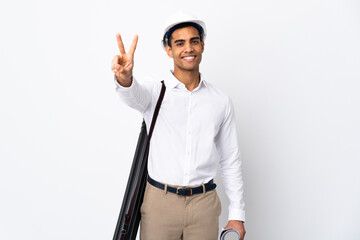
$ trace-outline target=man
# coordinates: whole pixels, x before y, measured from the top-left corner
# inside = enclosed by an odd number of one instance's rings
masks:
[[[245,234],[244,223],[245,219],[240,154],[238,146],[234,112],[231,101],[226,95],[209,83],[205,81],[199,71],[199,67],[204,49],[204,41],[206,30],[204,22],[187,13],[179,12],[171,18],[164,31],[163,42],[167,55],[174,61],[174,68],[165,79],[166,91],[155,126],[151,141],[148,162],[148,171],[149,175],[141,211],[142,216],[140,234],[141,240],[208,240],[217,239],[218,233],[218,220],[221,210],[221,205],[212,180],[215,176],[218,161],[221,169],[224,187],[230,200],[229,211],[229,221],[225,228],[233,228],[239,231],[242,240]],[[151,120],[161,87],[160,80],[153,83],[143,83],[135,79],[132,74],[134,63],[134,54],[139,36],[135,36],[128,52],[125,51],[120,34],[116,34],[120,54],[114,57],[111,67],[115,74],[116,89],[120,97],[126,104],[142,113],[147,126],[150,126]]]

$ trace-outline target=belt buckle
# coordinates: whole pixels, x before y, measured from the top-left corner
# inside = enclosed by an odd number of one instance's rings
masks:
[[[192,188],[177,188],[177,190],[176,194],[179,195],[187,196],[191,196],[193,195]]]

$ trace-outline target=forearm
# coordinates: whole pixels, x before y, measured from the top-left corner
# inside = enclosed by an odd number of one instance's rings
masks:
[[[150,83],[148,84],[141,83],[137,81],[135,77],[132,77],[131,83],[129,87],[124,86],[120,84],[116,78],[115,76],[115,80],[116,90],[121,100],[128,106],[137,110],[141,113],[143,114],[147,110],[151,103],[152,97],[152,90],[153,86]]]
[[[234,170],[233,172],[231,171],[223,171],[222,174],[222,179],[224,188],[227,195],[230,203],[228,209],[229,213],[228,218],[228,220],[234,220],[245,221],[245,205],[243,197],[243,183],[241,171],[241,167],[237,167],[230,170]]]

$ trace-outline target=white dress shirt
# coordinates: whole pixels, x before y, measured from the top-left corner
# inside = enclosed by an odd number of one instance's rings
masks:
[[[157,181],[172,185],[189,186],[199,185],[207,182],[216,176],[218,161],[220,166],[224,188],[230,201],[228,219],[245,221],[245,216],[243,196],[243,187],[240,152],[238,144],[235,117],[232,103],[229,97],[209,83],[204,80],[202,76],[198,87],[190,91],[170,72],[165,79],[166,90],[151,140],[148,161],[148,170],[149,176]],[[116,82],[116,90],[122,100],[129,106],[141,112],[148,127],[150,126],[153,114],[161,89],[161,81],[140,82],[133,78],[132,86],[128,87],[123,87]]]

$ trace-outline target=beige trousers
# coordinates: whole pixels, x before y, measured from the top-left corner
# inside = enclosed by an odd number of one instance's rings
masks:
[[[147,183],[143,203],[141,208],[140,240],[216,240],[218,236],[218,228],[219,216],[221,212],[221,204],[218,196],[216,190],[209,191],[205,193],[196,194],[191,196],[180,196],[155,187]]]

